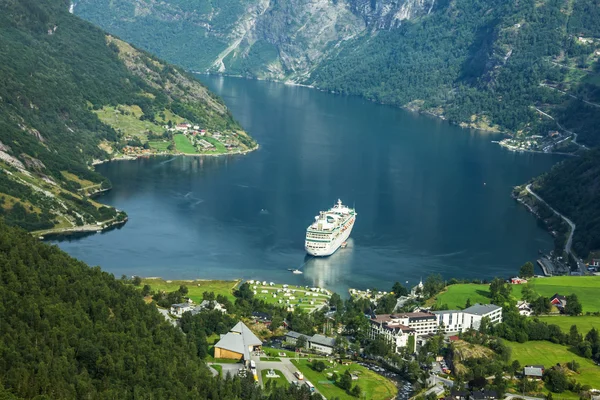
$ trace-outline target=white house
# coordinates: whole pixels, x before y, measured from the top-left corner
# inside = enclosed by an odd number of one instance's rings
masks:
[[[185,302],[187,303],[174,304],[172,305],[170,310],[171,314],[181,317],[185,312],[190,311],[193,309],[193,305],[189,303]]]
[[[437,318],[438,325],[443,325],[446,333],[463,332],[467,331],[469,329],[479,330],[482,318],[486,317],[490,320],[491,324],[494,324],[502,322],[502,308],[492,304],[476,304],[466,309],[460,310],[433,311]]]
[[[416,331],[408,326],[399,323],[399,319],[393,318],[394,316],[389,314],[376,316],[370,319],[371,328],[370,333],[371,340],[379,336],[383,336],[392,346],[394,352],[398,353],[403,348],[412,344],[412,349],[408,349],[413,352],[415,351],[416,341]]]
[[[213,301],[203,300],[200,304],[192,310],[191,311],[193,315],[197,314],[202,311],[207,310],[216,310],[225,313],[227,312],[226,308],[221,304],[215,301]]]

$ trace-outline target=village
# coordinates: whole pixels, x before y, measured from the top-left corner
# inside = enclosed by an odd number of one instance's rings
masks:
[[[539,326],[538,318],[545,318],[543,330],[548,330],[548,324],[570,319],[582,314],[581,300],[571,294],[574,279],[589,279],[590,291],[596,286],[596,277],[547,277],[534,275],[533,263],[525,263],[518,276],[489,283],[443,283],[432,291],[430,277],[409,289],[396,282],[391,291],[349,289],[350,299],[343,302],[337,294],[320,287],[283,284],[257,279],[236,282],[231,290],[236,299],[235,305],[225,296],[202,292],[208,283],[201,281],[190,281],[193,292],[180,303],[162,304],[159,310],[170,323],[186,332],[193,318],[216,322],[222,315],[221,330],[208,336],[208,363],[214,375],[250,377],[267,392],[271,386],[299,385],[325,397],[389,399],[416,396],[423,399],[486,400],[515,397],[514,390],[526,385],[529,399],[541,398],[532,394],[543,390],[549,372],[564,373],[563,365],[529,353],[514,338],[495,350],[492,334],[500,334],[518,318],[524,318],[523,323]],[[487,378],[476,384],[462,381],[465,374],[464,354],[473,354],[506,369],[501,383],[492,372],[483,372]],[[563,345],[543,342],[525,342],[529,346],[551,346],[561,361],[565,351]],[[580,288],[579,294],[586,307],[598,307],[586,289]],[[494,351],[510,352],[507,347],[512,349],[513,362],[506,358],[494,360]],[[479,295],[484,290],[497,290],[498,294],[486,298]],[[573,355],[580,363],[591,364],[590,360]],[[590,370],[583,377],[584,381],[598,372]],[[412,365],[419,365],[411,375],[405,371]],[[174,289],[184,281],[171,283]],[[383,305],[391,298],[391,307]],[[350,311],[359,306],[363,311]],[[505,323],[505,315],[512,315]],[[223,287],[232,283],[222,282]]]
[[[240,140],[237,133],[232,131],[227,133],[216,131],[211,132],[206,129],[203,129],[198,125],[186,122],[173,125],[163,125],[165,131],[162,136],[148,135],[148,139],[145,143],[139,136],[125,136],[123,139],[126,144],[122,148],[122,153],[127,157],[146,156],[164,154],[177,154],[188,155],[236,153],[245,151],[246,149]]]

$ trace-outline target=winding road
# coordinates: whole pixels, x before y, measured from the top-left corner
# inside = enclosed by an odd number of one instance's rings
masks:
[[[572,250],[572,239],[576,228],[576,224],[568,218],[559,212],[551,206],[537,194],[531,190],[531,184],[528,184],[526,187],[527,192],[532,195],[538,200],[544,204],[557,215],[561,217],[570,227],[570,232],[565,245],[565,252],[572,255],[572,257],[577,261],[578,268],[583,275],[585,275],[586,270],[584,265]]]

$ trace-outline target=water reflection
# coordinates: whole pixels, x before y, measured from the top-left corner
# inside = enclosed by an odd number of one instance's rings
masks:
[[[343,281],[345,277],[350,276],[354,249],[355,244],[353,239],[349,238],[347,242],[347,247],[338,249],[334,254],[328,257],[314,257],[307,255],[305,258],[304,274],[311,282],[312,286],[323,287],[330,287]]]

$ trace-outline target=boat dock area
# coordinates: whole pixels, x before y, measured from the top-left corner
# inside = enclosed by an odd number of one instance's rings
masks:
[[[537,260],[537,263],[541,268],[545,276],[564,275],[569,275],[570,269],[568,265],[555,261],[550,260],[549,258],[545,256]]]

